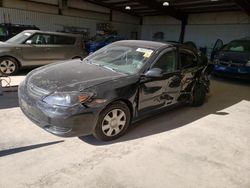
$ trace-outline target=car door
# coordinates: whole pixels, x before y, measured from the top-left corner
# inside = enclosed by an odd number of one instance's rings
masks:
[[[215,54],[221,49],[224,45],[223,41],[221,39],[217,39],[217,41],[216,41],[214,46],[212,50],[210,60],[213,61],[214,59]]]
[[[51,58],[53,55],[51,51],[51,40],[52,36],[50,34],[42,33],[35,33],[25,41],[24,42],[24,43],[21,50],[22,51],[22,55],[23,61],[27,62],[27,65],[41,65],[45,64],[50,63],[52,59]]]
[[[181,91],[191,90],[190,89],[191,86],[192,88],[192,84],[194,80],[195,75],[198,70],[204,68],[200,66],[198,66],[198,56],[192,50],[185,48],[180,48],[179,53],[179,57],[181,69]]]
[[[53,61],[63,60],[70,59],[74,57],[76,53],[73,51],[76,51],[76,47],[75,45],[76,41],[76,37],[71,36],[57,35],[53,35],[53,41],[51,45],[50,46],[50,59]]]
[[[176,48],[171,48],[163,51],[149,69],[158,68],[162,70],[162,76],[159,78],[146,78],[142,79],[140,85],[139,98],[139,102],[138,109],[139,113],[144,113],[152,110],[161,108],[176,103],[180,92],[181,77],[179,69],[177,52]]]

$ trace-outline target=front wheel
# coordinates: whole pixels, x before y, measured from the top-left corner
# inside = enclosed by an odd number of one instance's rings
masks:
[[[19,66],[17,62],[14,58],[8,57],[2,57],[4,58],[0,58],[0,75],[3,74],[1,75],[7,76],[14,75],[18,72],[19,68]]]
[[[130,123],[131,116],[130,111],[128,107],[125,103],[121,102],[115,102],[107,107],[100,115],[95,130],[93,134],[97,139],[104,141],[110,141],[118,138],[123,135],[126,131]]]

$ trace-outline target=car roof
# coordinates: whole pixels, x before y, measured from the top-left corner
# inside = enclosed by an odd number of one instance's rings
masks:
[[[163,47],[169,47],[174,46],[174,44],[161,42],[150,41],[142,40],[121,40],[123,41],[119,41],[115,42],[115,44],[128,45],[132,46],[136,46],[140,47],[153,49],[156,50]]]
[[[24,30],[23,32],[40,33],[50,34],[59,35],[69,36],[76,37],[81,37],[81,35],[77,34],[66,33],[60,32],[54,32],[48,31],[34,30]]]

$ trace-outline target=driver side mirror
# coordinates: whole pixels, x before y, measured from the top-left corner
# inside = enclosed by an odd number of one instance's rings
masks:
[[[28,40],[24,43],[29,45],[33,44],[32,40]]]
[[[144,74],[144,77],[149,78],[161,78],[163,76],[162,73],[163,72],[162,69],[158,68],[153,68],[149,70]]]

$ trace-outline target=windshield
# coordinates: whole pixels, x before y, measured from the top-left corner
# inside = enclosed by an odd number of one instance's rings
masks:
[[[34,33],[23,31],[25,32],[22,32],[18,34],[6,41],[6,42],[11,43],[15,43],[19,44],[22,43],[32,35]]]
[[[250,52],[250,41],[233,41],[231,42],[225,46],[222,50],[224,51],[239,52]]]
[[[133,74],[139,72],[139,71],[145,64],[152,55],[153,51],[152,49],[136,47],[137,46],[129,46],[112,44],[105,47],[97,51],[91,55],[86,59],[88,63],[94,64],[111,70],[128,74]]]

